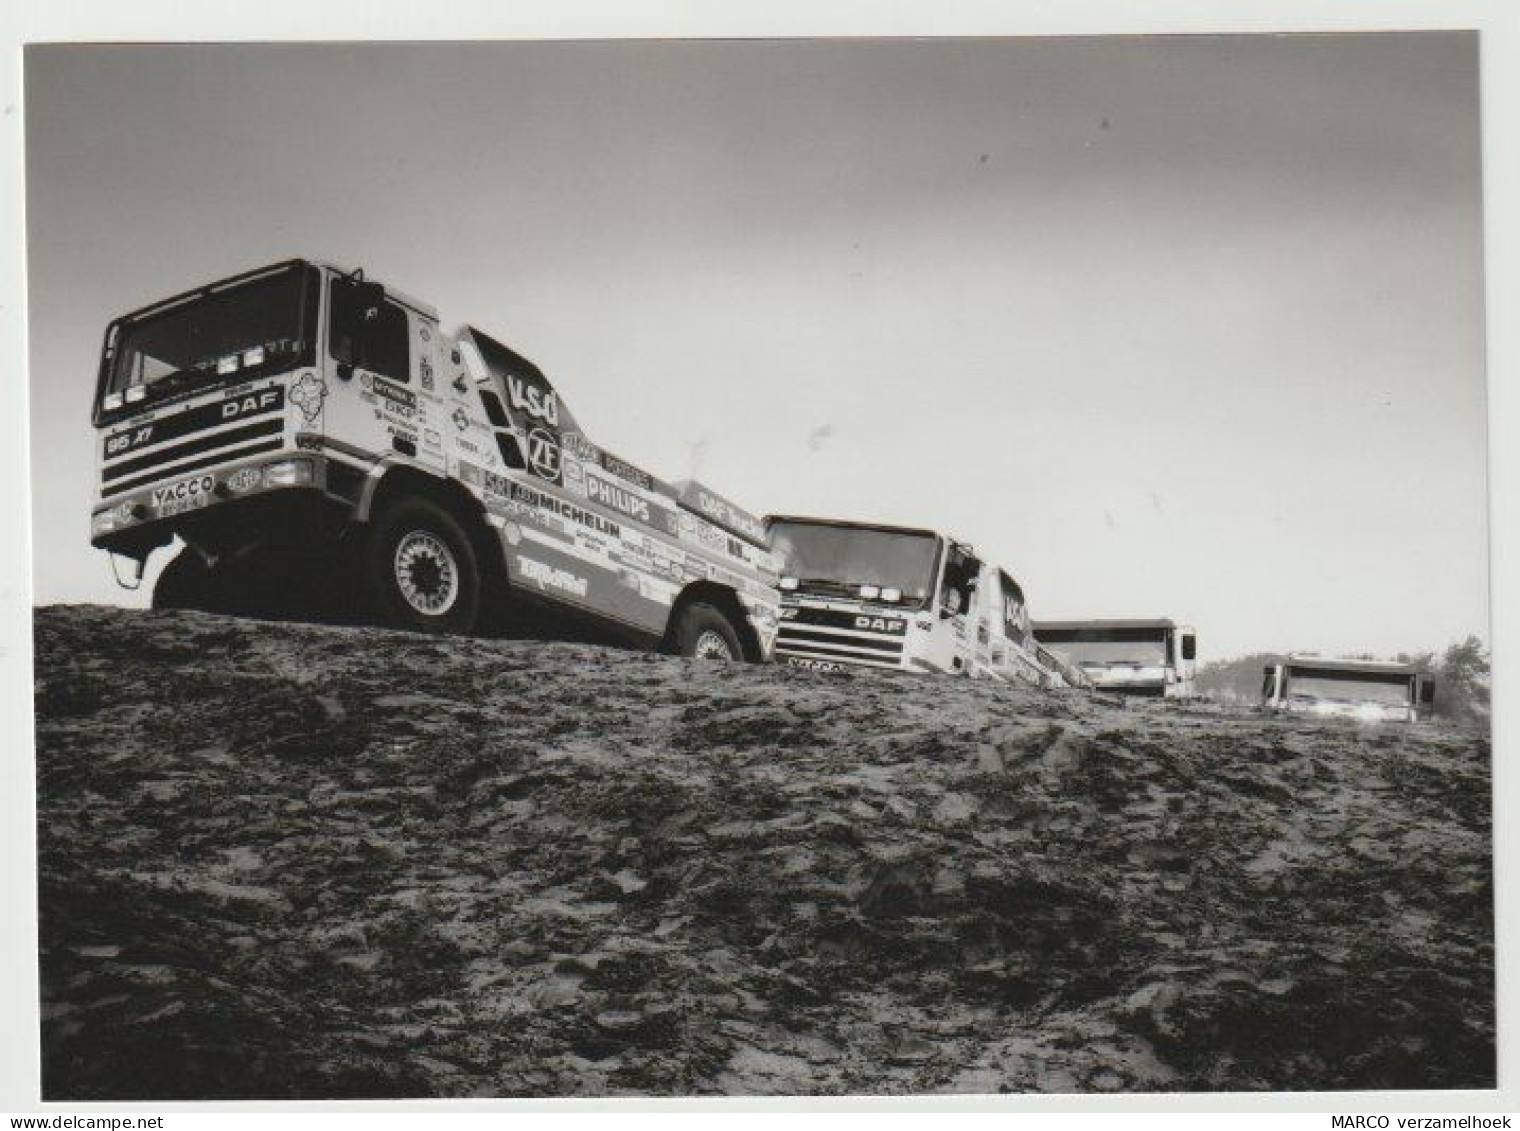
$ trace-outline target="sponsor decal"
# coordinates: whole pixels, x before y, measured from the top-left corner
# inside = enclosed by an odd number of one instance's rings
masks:
[[[322,439],[320,435],[312,432],[298,432],[295,437],[296,446],[303,450],[318,450],[322,445]]]
[[[651,475],[609,453],[600,452],[600,465],[608,472],[637,486],[646,491],[654,491],[654,481]]]
[[[565,458],[562,462],[563,479],[565,487],[573,493],[583,497],[588,495],[588,487],[582,464],[577,460]]]
[[[611,520],[568,501],[513,481],[510,485],[510,495],[513,500],[531,508],[549,512],[613,538],[621,537],[621,527]]]
[[[527,439],[527,455],[530,468],[539,477],[556,483],[560,482],[561,466],[561,451],[553,434],[545,429],[536,427],[529,432]]]
[[[745,537],[762,544],[765,542],[765,531],[761,521],[714,493],[696,484],[692,484],[683,494],[683,500],[694,506],[700,512],[719,524]]]
[[[424,355],[419,358],[419,370],[420,384],[425,391],[432,391],[435,387],[435,378],[433,366],[430,358]],[[423,330],[424,340],[427,340],[427,333]]]
[[[566,453],[579,460],[589,463],[596,463],[601,457],[602,453],[581,434],[577,432],[566,432],[561,434],[560,439],[561,444]]]
[[[518,376],[507,374],[505,379],[509,400],[513,407],[557,429],[559,421],[557,394],[552,391],[541,388]]]
[[[208,474],[194,477],[154,489],[152,493],[153,504],[161,516],[174,515],[207,506],[216,482],[214,477]]]
[[[415,411],[417,404],[416,394],[400,385],[375,375],[373,379],[373,389],[380,396],[410,413]]]
[[[291,388],[290,399],[301,411],[307,423],[314,423],[322,411],[323,403],[328,393],[328,387],[321,378],[310,372],[304,372],[297,383]]]
[[[470,426],[471,421],[469,416],[463,407],[460,406],[455,408],[451,418],[457,430],[464,433]]]
[[[585,490],[589,501],[605,506],[646,524],[651,523],[651,510],[649,502],[625,488],[599,476],[587,474],[585,478]]]
[[[225,481],[228,488],[237,493],[243,493],[257,488],[263,480],[258,468],[246,467],[237,470],[228,475]]]
[[[520,576],[538,585],[541,590],[555,590],[581,597],[585,597],[588,587],[587,580],[568,571],[556,568],[535,559],[518,554],[517,558]]]

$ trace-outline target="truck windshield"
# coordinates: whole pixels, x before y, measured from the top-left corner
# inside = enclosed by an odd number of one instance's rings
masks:
[[[1343,703],[1406,706],[1410,703],[1410,676],[1385,673],[1291,668],[1288,673],[1287,692],[1288,697]]]
[[[161,392],[193,386],[217,377],[278,371],[307,361],[312,351],[317,288],[316,271],[306,266],[292,265],[253,279],[195,296],[171,307],[122,324],[104,393],[116,393],[138,384]]]
[[[931,592],[937,540],[931,535],[799,522],[778,522],[771,526],[772,548],[783,558],[782,575],[797,578],[801,589],[828,590],[848,590],[854,586],[870,585],[901,590],[904,601],[922,604]]]
[[[1104,631],[1045,630],[1038,633],[1040,642],[1078,664],[1106,664],[1129,663],[1145,666],[1165,666],[1168,662],[1168,640],[1163,629],[1116,629]]]

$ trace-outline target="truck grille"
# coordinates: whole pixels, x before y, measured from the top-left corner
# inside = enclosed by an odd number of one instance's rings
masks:
[[[281,403],[271,411],[239,419],[230,426],[220,428],[215,404],[157,421],[145,426],[129,427],[106,438],[107,453],[114,443],[122,449],[104,456],[102,475],[102,496],[109,496],[131,491],[171,477],[193,473],[216,464],[275,451],[283,447],[284,416]]]
[[[780,624],[775,651],[778,658],[794,657],[812,660],[899,669],[902,662],[906,621],[898,618],[865,616],[858,619],[893,625],[897,632],[874,631],[869,628],[856,627],[857,615],[829,610],[800,607]]]

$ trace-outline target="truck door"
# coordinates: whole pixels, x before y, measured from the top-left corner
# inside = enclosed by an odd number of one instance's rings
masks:
[[[374,459],[393,453],[416,459],[423,448],[423,421],[416,368],[418,353],[412,344],[419,335],[412,322],[417,316],[386,296],[382,285],[335,275],[330,284],[327,348],[333,375],[331,394],[326,400],[324,427],[328,439]]]
[[[938,596],[938,616],[945,643],[937,651],[944,657],[946,670],[959,674],[970,674],[977,648],[978,591],[981,587],[982,563],[965,546],[949,543]],[[979,606],[985,608],[986,601],[984,597]]]
[[[1177,655],[1176,664],[1179,683],[1179,694],[1184,697],[1191,697],[1195,692],[1196,659],[1196,633],[1191,626],[1180,626],[1174,631],[1177,644]]]

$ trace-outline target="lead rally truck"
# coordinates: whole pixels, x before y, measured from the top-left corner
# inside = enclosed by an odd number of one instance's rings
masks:
[[[1196,653],[1196,633],[1192,628],[1178,625],[1168,618],[1036,622],[1034,631],[1039,643],[1081,669],[1096,689],[1136,697],[1188,699],[1195,697]]]
[[[1434,677],[1407,663],[1334,659],[1305,654],[1289,655],[1285,662],[1265,666],[1262,691],[1263,707],[1270,711],[1350,718],[1363,722],[1414,722],[1429,716],[1433,707],[1436,683]]]
[[[500,609],[549,624],[579,624],[686,655],[764,660],[770,656],[777,627],[777,569],[760,520],[698,482],[668,483],[592,443],[539,367],[475,328],[445,333],[434,309],[391,288],[324,264],[296,259],[211,284],[116,319],[106,333],[94,411],[99,463],[91,543],[134,562],[139,580],[148,556],[178,537],[185,546],[158,576],[154,605],[282,616],[301,601],[357,604],[362,618],[420,631],[469,633]]]
[[[841,670],[848,666],[966,675],[1050,686],[1081,686],[1084,677],[1035,645],[1023,589],[1010,573],[982,561],[969,545],[931,530],[791,516],[767,518],[772,547],[781,558],[782,608],[775,659],[784,664],[818,670]]]

